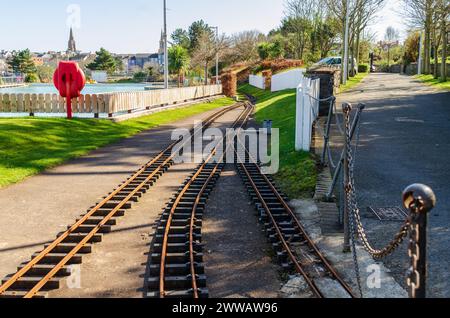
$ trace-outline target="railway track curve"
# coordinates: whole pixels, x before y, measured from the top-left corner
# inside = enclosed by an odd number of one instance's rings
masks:
[[[205,273],[205,267],[203,263],[202,226],[203,213],[209,196],[225,165],[223,155],[215,162],[214,157],[219,147],[223,147],[225,143],[225,137],[212,151],[211,153],[189,178],[184,183],[167,207],[162,215],[150,258],[150,276],[147,282],[148,293],[146,297],[153,298],[208,298],[208,292]],[[243,128],[253,110],[253,106],[248,102],[244,110],[234,123],[232,128]],[[227,152],[225,148],[224,154]]]
[[[126,210],[130,209],[157,181],[173,164],[173,159],[175,155],[172,150],[181,143],[181,139],[171,144],[154,158],[143,166],[102,200],[77,219],[75,224],[69,226],[67,231],[58,234],[56,239],[52,243],[45,245],[44,249],[34,254],[31,260],[20,265],[17,272],[4,278],[0,287],[0,298],[46,298],[49,291],[61,288],[63,280],[72,274],[71,265],[80,265],[85,255],[92,253],[93,245],[102,241],[103,235],[111,232],[118,219],[126,214]],[[243,106],[239,103],[232,106],[221,109],[205,119],[204,128],[208,127],[215,121],[227,113]],[[194,127],[191,131],[191,138],[183,142],[190,142],[194,133]]]

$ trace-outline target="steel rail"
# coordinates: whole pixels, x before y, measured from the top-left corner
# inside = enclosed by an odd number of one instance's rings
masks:
[[[192,285],[195,299],[199,298],[197,285],[195,265],[194,235],[195,223],[196,220],[195,215],[198,206],[202,197],[213,177],[216,173],[218,171],[219,163],[217,163],[210,175],[197,196],[192,210],[190,223],[189,236],[189,242],[190,264],[191,275],[192,281]],[[241,117],[235,122],[233,126],[240,120],[244,117],[240,128],[242,128],[251,113],[253,107],[246,107],[246,111],[244,111]],[[221,161],[224,157],[228,150],[229,144],[225,151],[220,160]]]
[[[166,261],[168,246],[170,230],[175,212],[178,206],[183,199],[184,195],[202,172],[206,166],[216,153],[219,146],[223,144],[223,139],[219,144],[215,146],[211,153],[186,184],[178,195],[170,210],[164,233],[160,265],[160,298],[165,298],[166,294],[165,285],[165,273]],[[189,244],[190,268],[194,298],[199,298],[196,278],[195,263],[194,237],[195,219],[195,213],[200,202],[200,200],[210,182],[217,171],[221,160],[223,160],[223,155],[221,158],[209,175],[209,176],[196,198],[191,215],[189,229]],[[247,119],[252,108],[245,104],[242,104],[246,107],[233,124],[233,128],[244,117]]]
[[[7,291],[13,285],[24,276],[53,250],[104,206],[125,188],[131,184],[137,178],[150,167],[160,160],[165,154],[173,149],[181,140],[181,138],[169,146],[143,167],[130,178],[109,195],[93,208],[69,229],[61,235],[46,248],[16,273],[4,284],[0,288],[0,295]],[[31,291],[26,294],[24,298],[32,298],[57,274],[78,251],[82,249],[103,226],[107,224],[110,219],[138,192],[174,158],[175,154],[173,154],[161,164],[138,186],[124,199],[79,243],[34,287]],[[240,103],[223,109],[208,117],[206,121],[206,125],[210,125],[214,121],[226,113],[240,107]],[[190,138],[185,143],[192,141],[192,133],[195,128],[192,128]]]
[[[298,218],[269,179],[267,177],[261,170],[254,157],[249,152],[246,146],[244,144],[243,145],[238,135],[238,141],[244,148],[246,153],[255,166],[260,176],[262,176],[264,180],[275,195],[284,208],[292,218],[304,238],[308,243],[309,247],[313,250],[328,271],[340,284],[352,298],[357,298],[357,297],[347,283],[343,280],[323,254],[312,240],[301,223]],[[312,289],[318,296],[323,297],[323,294],[318,289],[316,285],[310,280],[288,245],[282,234],[280,229],[269,208],[264,199],[257,188],[256,184],[252,180],[247,168],[241,163],[241,167],[243,168],[264,208],[271,219],[287,253],[288,253],[295,266],[305,278]]]
[[[307,283],[313,291],[315,295],[321,298],[325,298],[321,292],[303,268],[293,253],[287,242],[284,237],[282,232],[270,210],[270,209],[258,189],[245,165],[241,163],[241,166],[260,201],[267,213],[270,218],[280,240],[285,250],[288,254],[296,269],[305,279]]]

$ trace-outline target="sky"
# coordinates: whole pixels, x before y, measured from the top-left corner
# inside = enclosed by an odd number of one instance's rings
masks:
[[[102,47],[116,53],[157,52],[163,24],[163,9],[162,0],[45,0],[0,0],[0,7],[2,11],[2,26],[0,30],[0,49],[10,50],[28,48],[35,52],[56,51],[66,51],[70,25],[74,25],[74,32],[78,49],[84,52],[95,51]],[[187,28],[193,21],[202,19],[212,26],[219,26],[221,33],[231,34],[244,30],[257,30],[266,33],[280,25],[284,10],[284,0],[168,0],[168,34],[177,28]],[[378,40],[382,38],[387,27],[391,25],[398,29],[403,29],[402,21],[397,12],[402,0],[386,0],[387,4],[379,14],[376,25],[371,26],[372,30],[378,34]],[[20,16],[14,13],[20,11]]]

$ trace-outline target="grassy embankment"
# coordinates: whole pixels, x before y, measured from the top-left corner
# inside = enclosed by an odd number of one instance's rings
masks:
[[[313,193],[316,185],[317,175],[316,163],[312,155],[307,152],[295,152],[295,113],[296,95],[295,90],[289,90],[273,93],[256,88],[249,85],[244,85],[239,88],[240,93],[245,93],[253,95],[257,98],[256,113],[255,118],[260,123],[266,119],[273,119],[273,127],[280,129],[280,172],[274,176],[277,183],[290,198],[309,198]]]
[[[443,82],[439,79],[436,79],[432,76],[434,75],[417,75],[419,76],[414,76],[422,82],[426,84],[434,87],[438,89],[450,91],[450,80],[445,81],[447,82]]]
[[[182,109],[165,111],[147,116],[118,123],[114,123],[108,120],[75,119],[70,121],[62,119],[26,118],[6,118],[0,119],[0,188],[20,181],[28,177],[39,173],[48,168],[61,164],[70,159],[87,154],[91,151],[124,138],[130,137],[142,131],[198,114],[220,107],[230,105],[234,103],[233,99],[222,98],[210,103],[204,103]]]
[[[352,77],[348,80],[346,85],[341,85],[339,91],[339,93],[343,93],[355,87],[361,83],[369,74],[370,73],[358,73],[356,76]]]

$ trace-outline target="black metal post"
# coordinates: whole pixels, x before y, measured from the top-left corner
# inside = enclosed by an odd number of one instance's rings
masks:
[[[332,97],[330,101],[330,106],[326,125],[326,129],[324,139],[324,147],[322,155],[322,164],[325,165],[326,161],[326,157],[329,150],[329,144],[331,129],[332,120],[334,113],[334,106],[336,102],[336,98]]]
[[[342,153],[334,174],[332,184],[326,196],[326,199],[330,200],[332,198],[334,190],[338,181],[339,176],[341,172],[342,166],[344,162],[345,150]],[[364,110],[366,106],[363,104],[359,104],[358,107],[358,111],[353,121],[353,122],[350,136],[352,141],[360,120],[362,113]]]
[[[343,166],[344,170],[344,177],[343,186],[345,199],[344,202],[344,243],[343,252],[347,253],[351,252],[350,239],[350,203],[347,195],[349,188],[351,184],[350,175],[350,163],[348,153],[349,149],[348,148],[351,141],[352,140],[348,140],[351,134],[350,119],[350,114],[352,110],[352,105],[348,103],[343,104],[344,121],[345,125],[344,160]]]
[[[410,298],[426,298],[427,268],[427,228],[429,212],[436,206],[436,197],[432,189],[425,185],[419,184],[415,184],[408,187],[403,193],[403,200],[405,208],[409,209],[410,213],[410,236],[409,255],[411,259],[411,266],[408,272],[407,283],[410,288],[409,292]]]

